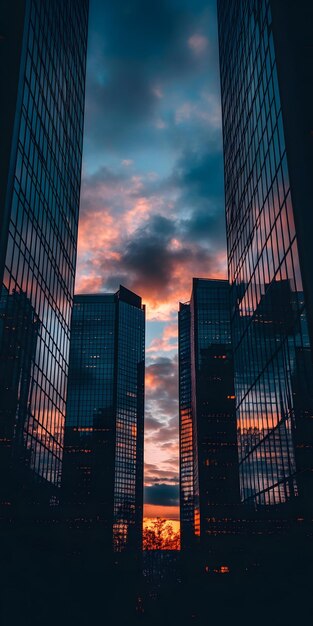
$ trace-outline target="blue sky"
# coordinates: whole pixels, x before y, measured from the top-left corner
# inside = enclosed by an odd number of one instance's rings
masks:
[[[192,276],[226,277],[226,267],[222,144],[216,12],[215,1],[162,0],[149,3],[142,0],[119,0],[114,2],[91,0],[90,5],[83,168],[76,292],[116,291],[120,283],[140,294],[147,306],[146,403],[145,453],[146,469],[146,515],[163,510],[164,516],[177,517],[178,491],[177,304],[189,299]]]

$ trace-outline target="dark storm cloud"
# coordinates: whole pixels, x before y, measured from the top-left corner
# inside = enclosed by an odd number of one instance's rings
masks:
[[[175,225],[173,221],[158,215],[151,217],[144,227],[137,230],[128,244],[121,260],[123,264],[136,274],[140,283],[147,281],[155,287],[160,287],[167,283],[171,275],[171,266],[175,261],[176,253],[171,251],[168,246],[170,240],[175,233]]]
[[[192,216],[189,220],[172,220],[159,216],[153,216],[143,227],[137,230],[132,236],[120,258],[119,263],[127,269],[129,276],[133,276],[132,285],[135,289],[144,290],[146,294],[163,296],[169,288],[174,288],[173,277],[179,270],[192,265],[206,267],[209,273],[213,260],[210,253],[207,249],[192,245],[192,240],[197,241],[195,229],[197,228],[196,221]],[[171,245],[173,237],[180,243],[183,239],[183,234],[185,240],[184,245],[180,245],[177,249]],[[189,239],[189,233],[191,229],[195,230]],[[198,239],[202,238],[204,233],[199,233]]]
[[[148,504],[155,504],[159,505],[170,506],[177,505],[179,502],[179,485],[170,485],[161,483],[150,486],[145,487],[144,494],[145,502]]]
[[[110,276],[106,279],[105,284],[105,289],[109,292],[115,292],[119,289],[119,285],[129,285],[129,274],[125,272],[126,273],[122,274],[114,273],[114,276],[110,277]]]

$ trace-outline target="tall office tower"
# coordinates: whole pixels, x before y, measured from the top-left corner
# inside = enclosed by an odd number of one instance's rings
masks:
[[[201,546],[218,552],[222,547],[222,556],[230,538],[234,535],[234,512],[239,503],[239,483],[232,350],[230,332],[230,317],[229,284],[224,280],[210,280],[194,278],[190,304],[180,304],[179,319],[179,401],[180,423],[180,485],[181,537],[182,549],[193,546],[196,535],[200,536]]]
[[[232,306],[231,318],[233,337],[241,486],[242,499],[257,505],[282,505],[286,512],[312,512],[313,440],[313,382],[311,345],[313,334],[313,288],[312,204],[313,190],[312,87],[313,83],[312,40],[313,4],[304,0],[218,0],[218,11],[224,151],[228,264]]]
[[[140,297],[121,286],[117,294],[75,295],[72,319],[70,359],[63,471],[63,498],[67,519],[82,527],[97,526],[103,528],[103,541],[107,540],[117,552],[141,547],[143,496],[143,459],[145,310]]]
[[[190,334],[190,303],[180,303],[178,318],[179,352],[179,434],[180,456],[180,516],[181,538],[181,549],[192,545],[194,540],[194,477],[193,458],[194,454],[193,445],[193,430],[191,397],[191,357]]]
[[[82,154],[88,1],[58,0],[43,2],[39,0],[14,0],[1,2],[0,70],[5,91],[0,100],[0,358],[0,517],[8,519],[27,516],[28,506],[40,502],[53,505],[57,500],[60,485],[69,348],[69,326],[73,299]]]

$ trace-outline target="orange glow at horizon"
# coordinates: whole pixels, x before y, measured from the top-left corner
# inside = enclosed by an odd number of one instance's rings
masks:
[[[78,233],[77,267],[74,294],[117,293],[120,284],[140,296],[146,308],[145,398],[144,403],[144,483],[146,501],[144,517],[179,521],[179,407],[178,318],[179,304],[190,300],[193,278],[227,279],[227,264],[220,85],[217,76],[214,50],[219,50],[214,7],[188,9],[189,21],[184,7],[177,3],[175,18],[165,46],[162,33],[151,39],[150,32],[157,33],[154,12],[142,13],[140,4],[131,3],[131,21],[129,25],[118,3],[112,3],[108,21],[101,1],[91,5],[88,47],[84,142]],[[137,53],[137,25],[142,22],[145,26],[141,34],[149,52],[147,57]],[[125,31],[134,47],[129,65],[130,46],[125,44]],[[161,3],[159,15],[168,19],[168,9]],[[179,59],[180,72],[172,72]],[[125,89],[124,70],[129,78]]]
[[[179,510],[179,506],[166,506],[158,505],[144,504],[144,511],[143,515],[144,521],[145,519],[148,524],[147,520],[153,520],[157,518],[162,518],[180,524]]]
[[[147,518],[143,517],[143,550],[180,550],[180,522],[177,520],[173,520],[166,518],[159,517],[153,518]]]
[[[152,272],[152,279],[147,273],[136,266],[127,266],[125,254],[133,237],[146,227],[154,214],[168,220],[169,200],[160,195],[148,196],[144,195],[144,187],[147,181],[143,175],[131,177],[127,183],[122,182],[118,192],[121,197],[121,208],[116,215],[110,202],[117,190],[105,181],[83,185],[82,198],[88,210],[81,211],[78,238],[78,265],[76,277],[75,293],[90,293],[105,292],[107,281],[116,275],[117,283],[110,282],[109,292],[117,290],[120,282],[139,295],[146,306],[147,324],[156,322],[163,324],[146,346],[146,372],[145,381],[146,403],[146,417],[150,418],[150,429],[145,430],[145,484],[151,487],[158,482],[173,485],[178,478],[179,466],[179,444],[177,392],[177,361],[178,335],[177,314],[180,302],[185,302],[190,299],[193,277],[222,279],[226,278],[226,250],[215,250],[213,267],[205,253],[200,253],[193,240],[188,243],[184,257],[184,244],[177,233],[167,244],[168,264],[168,280],[161,281]],[[143,516],[147,519],[163,518],[179,524],[179,507],[159,504],[145,504]],[[158,365],[163,362],[164,368],[168,362],[168,373]],[[120,245],[125,240],[125,247]]]
[[[162,519],[166,519],[166,522],[171,525],[172,528],[175,533],[180,533],[180,524],[179,520],[172,519],[166,518],[160,518]],[[151,528],[152,524],[158,519],[160,519],[159,515],[158,517],[152,518],[143,517],[143,528]]]

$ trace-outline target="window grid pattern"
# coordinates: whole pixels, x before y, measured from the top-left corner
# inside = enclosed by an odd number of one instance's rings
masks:
[[[145,310],[139,297],[123,288],[115,294],[75,295],[72,322],[68,394],[66,418],[63,481],[63,498],[69,522],[89,527],[101,524],[103,532],[103,540],[116,551],[141,549],[143,501],[143,447],[144,399]]]
[[[72,318],[70,359],[64,447],[63,472],[62,482],[65,506],[68,514],[81,524],[89,526],[96,516],[105,524],[112,525],[112,514],[107,503],[113,498],[114,430],[115,413],[114,406],[115,346],[115,333],[116,303],[113,294],[99,297],[75,296]]]
[[[212,537],[235,534],[235,525],[234,518],[238,515],[239,493],[238,458],[236,427],[233,360],[230,325],[230,286],[226,280],[193,279],[193,288],[190,304],[180,304],[179,319],[179,391],[180,413],[180,493],[181,515],[182,549],[193,548],[196,536],[200,536],[202,547],[208,539],[213,550]]]
[[[194,483],[193,460],[193,429],[191,395],[191,359],[190,336],[190,304],[186,304],[180,303],[180,308],[178,316],[179,324],[179,418],[180,436],[180,511],[181,539],[182,549],[188,546],[193,539],[194,529]]]
[[[139,530],[142,518],[143,456],[143,412],[145,335],[144,316],[144,310],[119,299],[118,322],[118,349],[117,372],[115,467],[114,494],[114,512],[113,543],[115,550],[120,551],[126,549],[129,543],[141,546]]]
[[[192,349],[194,353],[192,360],[192,406],[196,435],[198,478],[195,471],[196,482],[195,493],[199,493],[200,525],[200,537],[233,533],[232,520],[233,511],[231,507],[239,503],[238,464],[234,387],[234,377],[230,319],[230,290],[228,281],[216,280],[194,279],[193,291],[191,301],[191,325],[193,334]]]
[[[19,456],[32,472],[46,484],[60,486],[69,348],[69,327],[74,286],[82,149],[88,1],[75,3],[71,0],[48,2],[30,0],[26,5],[25,27],[20,79],[21,109],[15,114],[19,116],[17,145],[10,213],[10,219],[1,302],[1,317],[6,328],[6,319],[18,294],[25,307],[25,297],[36,321],[36,348],[33,355],[22,429],[23,434]],[[17,417],[13,409],[10,416],[6,412],[5,421],[15,424]],[[16,387],[17,405],[20,405],[20,387]],[[11,340],[14,344],[15,327],[11,325]],[[15,425],[10,436],[14,440]]]
[[[311,393],[308,387],[312,377],[309,353],[310,349],[290,188],[269,1],[219,0],[218,5],[222,104],[223,116],[226,212],[229,276],[232,287],[232,325],[235,361],[238,432],[242,499],[262,504],[275,504],[284,502],[298,494],[295,436],[296,425],[302,417],[312,415]]]

